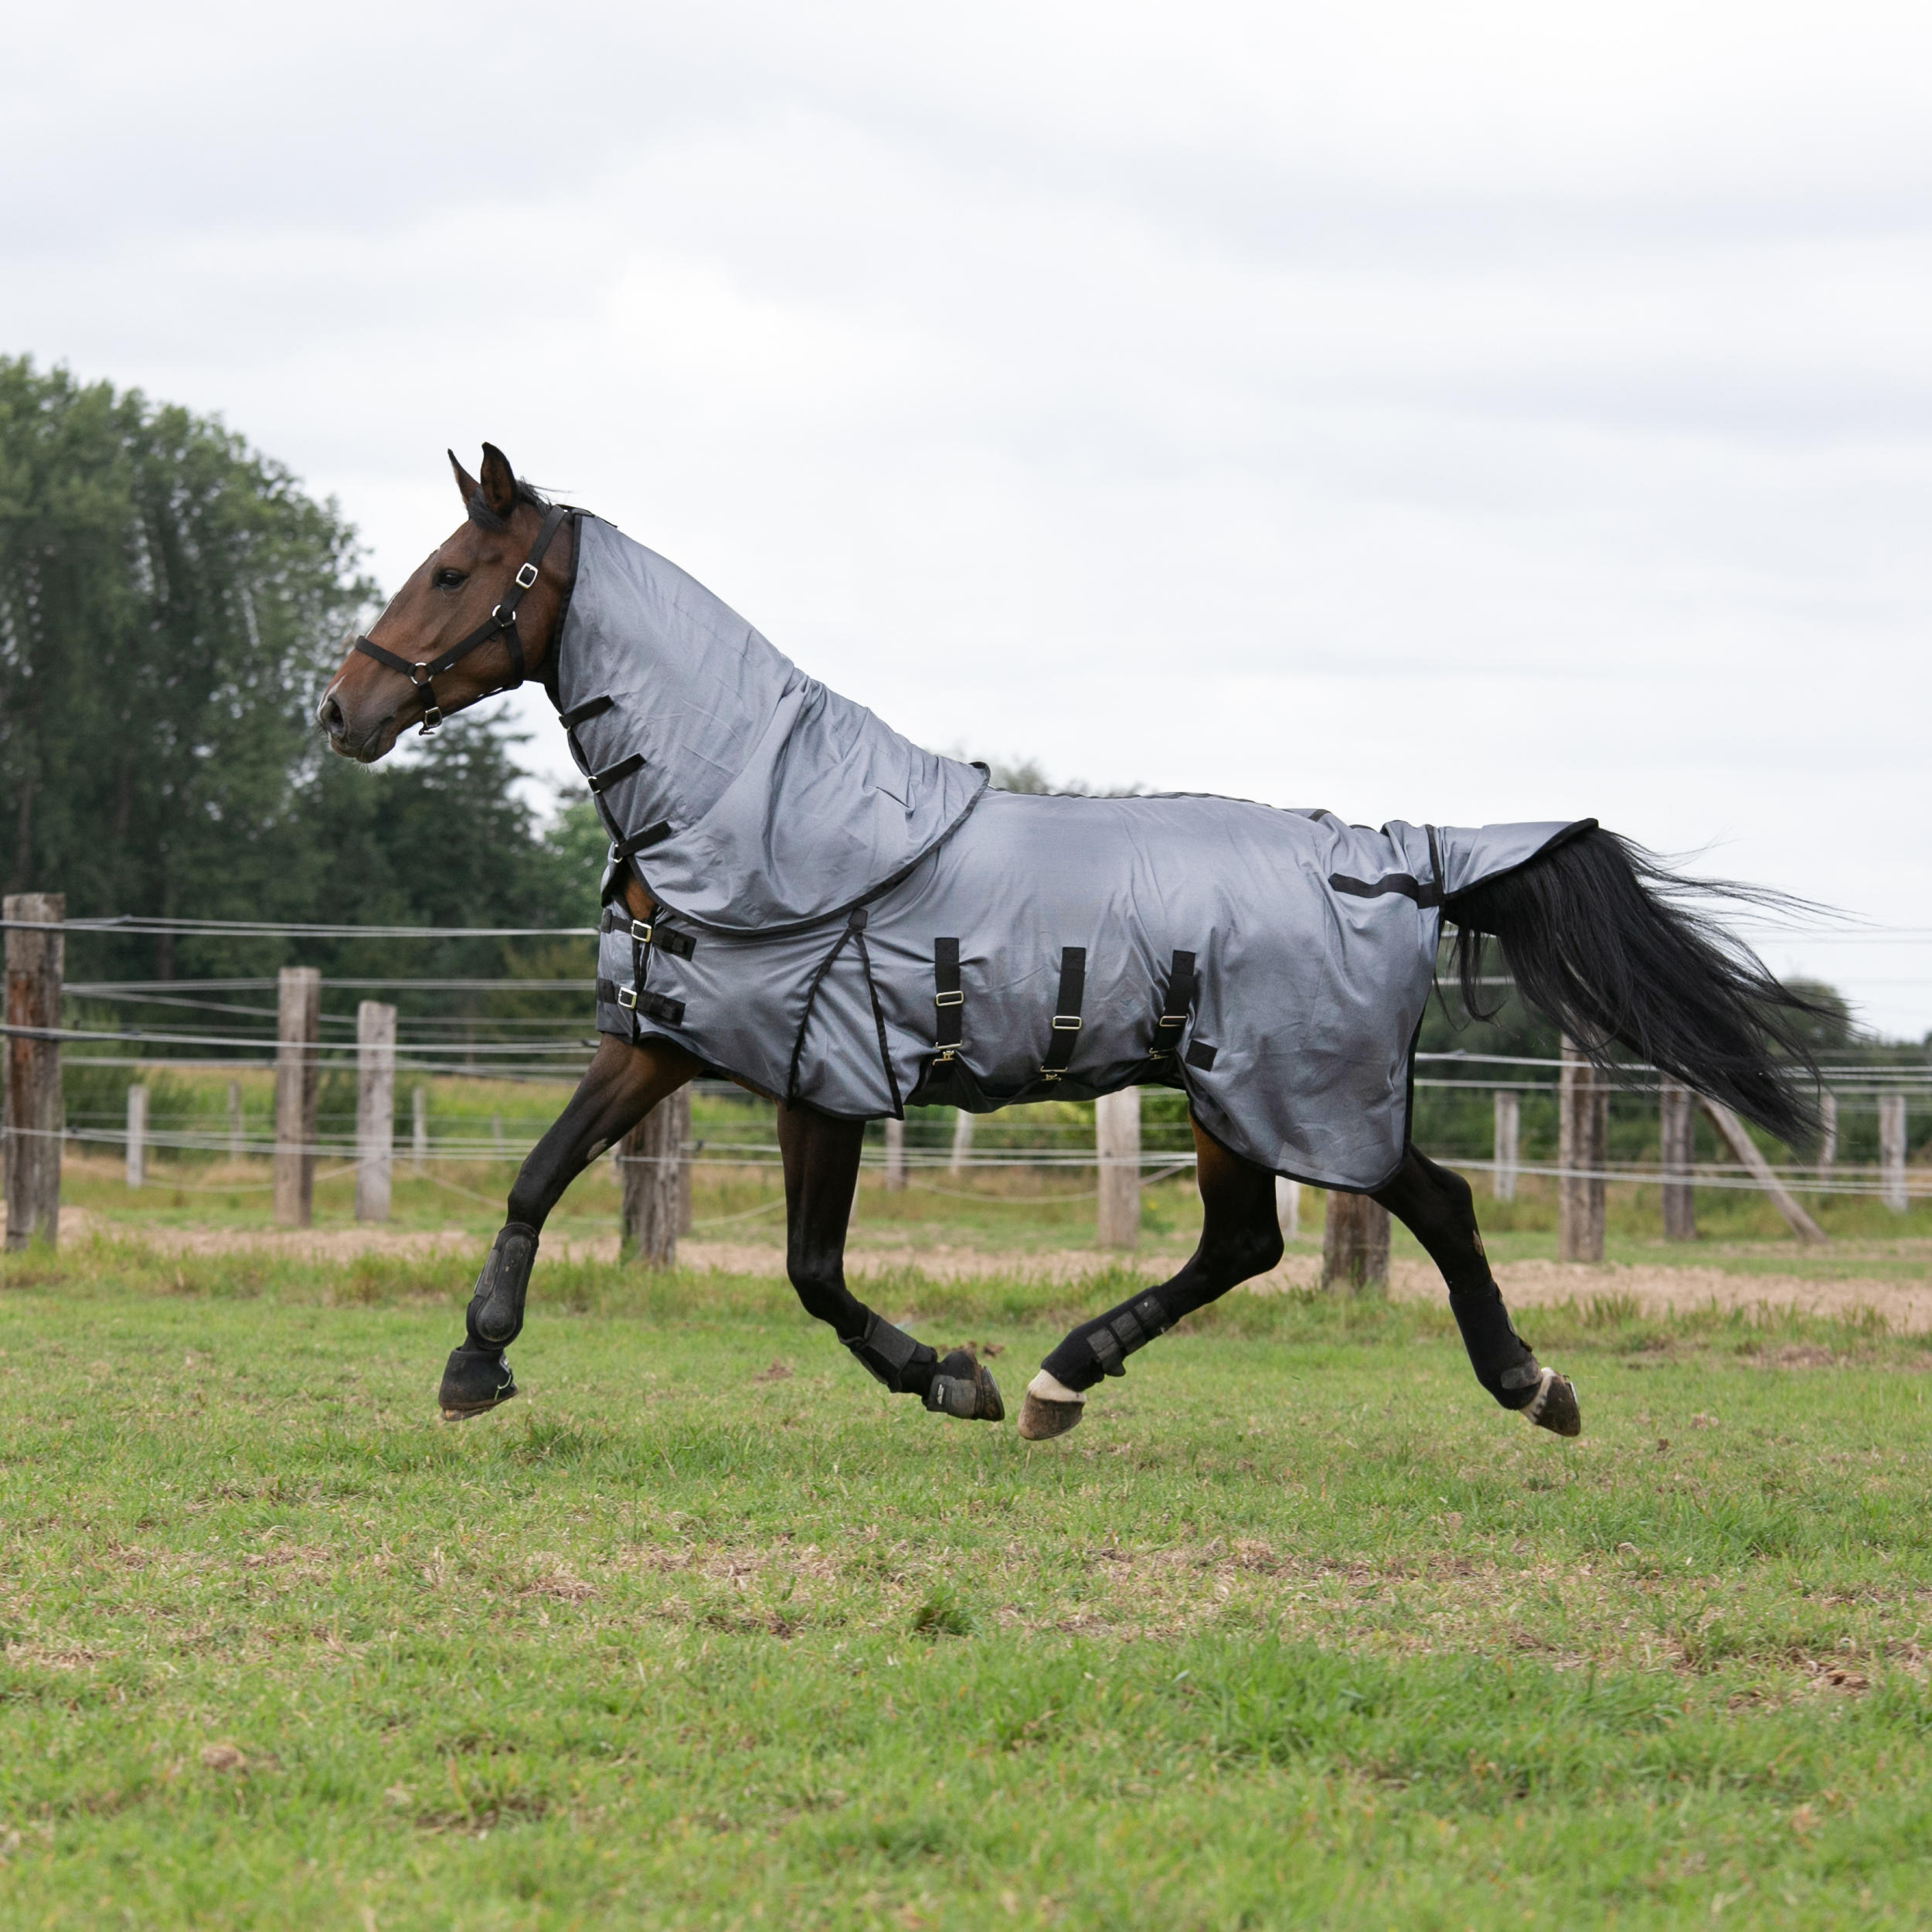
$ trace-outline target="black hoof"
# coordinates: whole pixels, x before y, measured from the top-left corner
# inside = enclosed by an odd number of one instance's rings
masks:
[[[958,1419],[998,1422],[1005,1418],[1004,1404],[991,1371],[967,1349],[953,1351],[939,1363],[924,1399],[924,1406],[930,1411],[947,1414]]]
[[[484,1413],[515,1397],[518,1391],[507,1358],[498,1351],[460,1346],[452,1352],[446,1366],[439,1393],[439,1402],[444,1420],[460,1420]]]
[[[1555,1372],[1545,1368],[1540,1389],[1523,1413],[1532,1424],[1563,1437],[1580,1437],[1582,1428],[1580,1410],[1573,1383]]]

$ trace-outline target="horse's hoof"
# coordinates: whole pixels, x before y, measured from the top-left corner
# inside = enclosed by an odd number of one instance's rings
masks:
[[[998,1422],[1005,1419],[1003,1400],[990,1370],[968,1350],[954,1350],[939,1363],[923,1401],[927,1410],[961,1419]]]
[[[499,1352],[460,1346],[450,1355],[438,1395],[443,1419],[454,1421],[485,1413],[515,1397],[519,1391],[506,1357]]]
[[[1080,1402],[1063,1402],[1043,1399],[1029,1390],[1025,1396],[1018,1425],[1018,1434],[1023,1440],[1043,1440],[1063,1435],[1074,1428],[1081,1419],[1085,1404]]]
[[[1553,1370],[1545,1366],[1537,1393],[1522,1412],[1531,1423],[1564,1437],[1577,1437],[1582,1432],[1581,1413],[1573,1383]]]

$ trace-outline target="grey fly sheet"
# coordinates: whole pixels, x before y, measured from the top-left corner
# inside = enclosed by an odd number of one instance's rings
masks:
[[[660,908],[647,924],[611,906],[600,944],[597,1027],[628,1039],[662,1037],[766,1092],[844,1117],[876,1118],[934,1102],[981,1111],[1047,1097],[1084,1099],[1138,1083],[1177,1087],[1214,1136],[1260,1166],[1333,1188],[1375,1189],[1393,1175],[1406,1141],[1413,1043],[1433,981],[1443,897],[1526,862],[1574,829],[1565,821],[1488,827],[1349,826],[1331,815],[1195,795],[1104,799],[990,791],[981,768],[927,753],[807,675],[689,576],[602,522],[584,515],[555,674],[563,723],[614,841],[604,898],[631,866]]]

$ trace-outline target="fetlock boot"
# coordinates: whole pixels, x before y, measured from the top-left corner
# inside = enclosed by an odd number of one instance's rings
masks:
[[[526,1224],[511,1223],[500,1232],[481,1271],[465,1315],[465,1340],[449,1356],[438,1396],[444,1419],[457,1420],[486,1412],[515,1397],[518,1389],[505,1352],[522,1329],[529,1282],[538,1246],[538,1231]]]

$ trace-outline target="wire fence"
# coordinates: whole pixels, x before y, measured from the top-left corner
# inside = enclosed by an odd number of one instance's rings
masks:
[[[236,975],[196,978],[72,979],[62,986],[62,1025],[3,1027],[0,1033],[66,1047],[70,1067],[166,1071],[202,1076],[262,1073],[304,1058],[320,1073],[352,1073],[361,1063],[354,1012],[321,1012],[315,1042],[278,1040],[277,1002],[277,977]],[[393,1070],[402,1078],[547,1084],[580,1078],[598,1039],[592,1031],[593,978],[492,976],[331,976],[319,980],[323,993],[391,995],[419,1008],[544,1006],[546,1011],[399,1011]],[[1018,1110],[981,1119],[971,1143],[911,1133],[889,1158],[907,1175],[1094,1169],[1092,1121],[1018,1120]],[[9,930],[295,940],[590,940],[596,927],[420,927],[114,917],[63,921],[0,920]],[[1440,1095],[1556,1095],[1563,1062],[1557,1058],[1461,1049],[1415,1055],[1414,1087]],[[1923,1056],[1875,1060],[1869,1054],[1825,1056],[1823,1073],[1841,1122],[1932,1098],[1932,1061]],[[182,1162],[264,1160],[294,1150],[264,1122],[237,1120],[230,1114],[171,1115],[144,1128],[141,1145]],[[520,1163],[549,1122],[520,1118],[421,1135],[399,1121],[392,1155],[417,1168]],[[774,1169],[780,1158],[764,1104],[723,1083],[699,1083],[699,1093],[746,1107],[743,1122],[709,1131],[691,1156],[708,1168]],[[1793,1193],[1932,1196],[1932,1169],[1908,1169],[1903,1179],[1870,1162],[1842,1161],[1821,1170],[1816,1163],[1772,1165],[1769,1169]],[[1532,1155],[1503,1163],[1461,1148],[1440,1151],[1467,1171],[1651,1186],[1685,1176],[1648,1159],[1567,1168]],[[1185,1173],[1195,1160],[1185,1119],[1148,1122],[1138,1165],[1145,1179]],[[98,1110],[78,1109],[56,1134],[76,1148],[125,1148],[129,1129]],[[320,1159],[359,1159],[353,1116],[337,1115],[299,1151]],[[1758,1189],[1764,1172],[1722,1161],[1696,1162],[1688,1176],[1699,1188]],[[1614,1071],[1619,1098],[1654,1104],[1665,1083],[1654,1070],[1632,1065]],[[886,1164],[888,1153],[876,1128],[862,1158],[869,1168]],[[1915,937],[1917,930],[1853,929],[1854,939]],[[116,1023],[116,1010],[162,1015],[146,1023]],[[1509,985],[1507,975],[1485,975],[1485,985]],[[48,1131],[12,1126],[15,1135]]]

